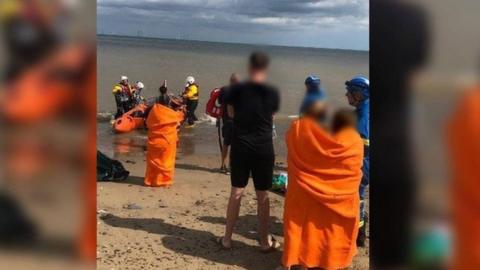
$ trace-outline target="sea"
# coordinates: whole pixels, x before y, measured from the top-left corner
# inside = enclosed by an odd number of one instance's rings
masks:
[[[275,143],[277,155],[281,158],[285,156],[284,134],[290,123],[297,115],[305,91],[304,80],[310,73],[319,76],[332,108],[348,107],[345,95],[345,81],[357,74],[369,75],[369,51],[362,51],[249,44],[239,44],[184,40],[98,35],[97,40],[97,65],[98,69],[97,90],[97,109],[99,116],[97,135],[98,148],[114,156],[118,155],[118,144],[123,152],[130,148],[139,153],[144,151],[146,132],[142,130],[120,135],[112,133],[109,117],[115,110],[115,103],[111,88],[120,80],[121,75],[127,75],[131,83],[141,81],[146,85],[142,93],[146,98],[158,95],[158,89],[165,79],[171,93],[178,94],[184,89],[186,76],[194,76],[200,88],[200,98],[197,115],[203,121],[194,128],[181,130],[179,154],[214,154],[219,152],[217,129],[212,121],[204,115],[205,107],[211,90],[228,84],[231,73],[238,73],[242,78],[246,78],[248,56],[255,51],[262,51],[270,56],[271,61],[268,82],[278,88],[281,96],[280,110],[275,118],[276,132]]]

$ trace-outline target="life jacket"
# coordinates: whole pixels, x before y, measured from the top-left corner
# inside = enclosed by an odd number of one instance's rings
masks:
[[[219,97],[221,92],[221,88],[216,88],[211,91],[209,100],[208,101],[206,105],[206,114],[212,117],[217,118],[221,118],[223,114],[223,106],[219,101]]]
[[[118,83],[114,85],[112,92],[114,94],[122,93],[127,95],[130,96],[132,95],[133,91],[130,87],[131,86],[127,86],[120,84],[122,83]]]
[[[132,95],[130,88],[127,86],[117,83],[118,84],[114,85],[112,92],[115,96],[118,96],[118,100],[121,102],[128,102],[130,99]]]
[[[194,84],[189,85],[185,88],[184,92],[184,96],[189,100],[198,100],[199,98],[199,85],[198,85],[194,83]]]

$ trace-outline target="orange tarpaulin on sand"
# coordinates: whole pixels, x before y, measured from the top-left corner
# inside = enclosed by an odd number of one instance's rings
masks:
[[[451,269],[457,270],[464,269],[480,269],[480,169],[480,85],[467,91],[465,95],[461,100],[448,126],[448,143],[450,148],[452,181],[450,187],[452,205],[453,229],[454,233],[453,260]]]
[[[181,112],[175,111],[165,106],[156,103],[151,110],[147,119],[148,135],[147,149],[146,172],[144,183],[147,186],[168,186],[172,184],[174,170],[178,136],[177,127],[184,118],[184,114]]]
[[[319,267],[325,269],[341,269],[349,266],[356,252],[356,239],[358,231],[359,213],[359,188],[364,147],[361,137],[354,129],[346,128],[333,136],[324,131],[315,121],[305,118],[293,122],[286,135],[286,141],[288,149],[288,173],[289,177],[288,188],[286,196],[284,218],[284,228],[285,244],[283,258],[283,264],[288,267],[295,265],[302,265],[308,267]]]

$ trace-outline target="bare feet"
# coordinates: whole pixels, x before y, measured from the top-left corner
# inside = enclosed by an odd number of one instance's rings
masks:
[[[217,243],[222,247],[222,249],[226,250],[230,250],[232,247],[231,239],[230,241],[226,241],[224,237],[220,237],[217,239]]]
[[[261,244],[261,252],[264,253],[270,253],[278,250],[279,247],[280,249],[280,244],[273,236],[269,235],[268,238],[268,243],[266,244]]]

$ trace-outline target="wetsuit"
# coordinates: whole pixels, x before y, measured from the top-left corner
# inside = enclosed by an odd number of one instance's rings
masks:
[[[159,95],[161,96],[157,97],[156,102],[157,103],[161,104],[165,106],[170,107],[171,103],[171,99],[170,95],[165,93],[166,94],[161,94]]]

